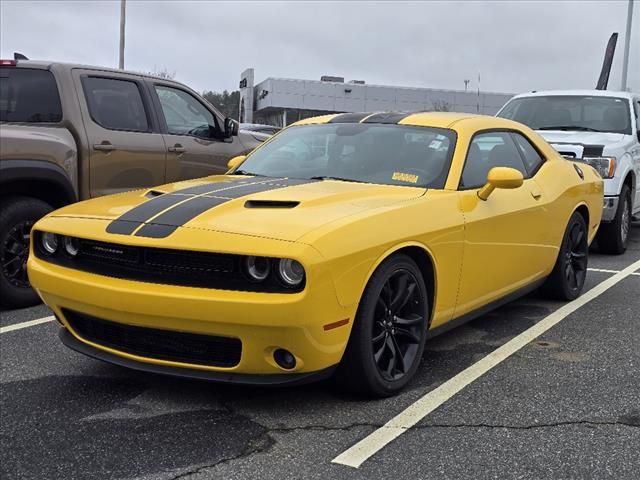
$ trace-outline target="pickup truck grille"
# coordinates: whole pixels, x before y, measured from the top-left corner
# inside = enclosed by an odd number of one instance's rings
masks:
[[[188,333],[134,326],[108,321],[63,308],[63,314],[73,330],[82,338],[93,343],[127,353],[143,357],[176,362],[228,368],[237,365],[241,359],[242,344],[240,340],[235,338]]]

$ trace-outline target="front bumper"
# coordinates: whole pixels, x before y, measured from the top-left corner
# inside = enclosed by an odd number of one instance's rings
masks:
[[[603,202],[603,207],[602,222],[609,222],[613,221],[617,212],[618,207],[619,197],[617,196],[605,196]]]
[[[50,306],[65,328],[64,342],[73,349],[106,361],[147,371],[229,382],[276,384],[305,381],[316,374],[321,377],[339,363],[347,343],[356,306],[346,307],[339,304],[330,275],[314,275],[303,292],[283,294],[229,291],[145,283],[102,276],[61,267],[36,258],[32,254],[28,264],[30,281],[46,304]],[[198,364],[133,354],[83,338],[74,328],[64,311],[72,311],[108,321],[135,327],[239,339],[242,343],[240,360],[235,366],[227,367]],[[274,360],[274,351],[279,348],[286,349],[296,357],[296,366],[288,370],[281,367]],[[325,327],[348,318],[349,322],[334,329]],[[267,376],[258,382],[256,376]]]
[[[59,332],[59,338],[67,347],[90,357],[112,364],[145,372],[199,380],[213,381],[218,383],[254,385],[259,386],[295,386],[323,380],[329,378],[335,370],[336,366],[329,367],[320,371],[308,373],[270,374],[257,375],[195,370],[187,368],[180,368],[163,365],[158,365],[134,361],[91,346],[77,339],[65,328],[61,328]]]

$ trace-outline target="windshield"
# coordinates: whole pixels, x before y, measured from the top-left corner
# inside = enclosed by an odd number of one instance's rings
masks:
[[[281,132],[269,142],[251,154],[235,173],[254,174],[275,177],[334,179],[349,181],[383,184],[443,188],[447,177],[455,144],[456,134],[452,130],[435,128],[402,126],[396,125],[354,123],[350,124],[328,124],[291,127]]]
[[[592,131],[631,134],[629,102],[623,98],[590,96],[538,96],[519,98],[510,101],[497,115],[523,123],[533,129],[540,130],[565,130]]]

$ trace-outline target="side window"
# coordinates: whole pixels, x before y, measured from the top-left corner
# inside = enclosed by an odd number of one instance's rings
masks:
[[[112,78],[90,77],[84,77],[82,81],[83,87],[92,119],[101,126],[108,129],[141,132],[149,131],[149,122],[137,82]]]
[[[527,175],[525,177],[534,175],[544,160],[529,141],[525,137],[518,133],[512,133],[511,135],[515,142],[522,156],[527,171]]]
[[[44,70],[21,68],[1,68],[0,73],[0,121],[15,122],[38,123],[47,122],[56,123],[62,121],[62,110],[57,86],[53,75],[50,71]]]
[[[528,175],[517,148],[511,137],[509,132],[489,132],[476,135],[471,142],[469,148],[462,175],[460,187],[464,189],[477,188],[483,186],[486,182],[489,171],[495,167],[509,167],[517,169],[527,178]]]
[[[215,117],[205,106],[190,94],[184,91],[170,87],[157,85],[155,89],[160,101],[167,126],[169,134],[180,135],[190,135],[203,138],[211,138],[211,128],[217,129],[218,127]]]

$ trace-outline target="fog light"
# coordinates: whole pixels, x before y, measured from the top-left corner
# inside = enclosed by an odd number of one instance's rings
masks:
[[[48,232],[44,232],[41,237],[41,244],[44,251],[52,256],[57,250],[58,246],[58,235]]]
[[[79,250],[79,243],[78,239],[70,237],[65,237],[64,240],[64,247],[66,252],[69,256],[74,257],[78,254]]]
[[[296,361],[295,356],[288,351],[284,349],[279,348],[274,351],[273,356],[276,363],[281,367],[288,370],[293,369],[296,365]]]
[[[270,272],[270,262],[268,258],[262,257],[249,256],[246,260],[246,266],[247,272],[251,278],[256,281],[261,281],[265,280],[268,276]]]
[[[279,273],[281,278],[287,285],[292,286],[296,286],[300,284],[304,278],[304,269],[302,265],[297,261],[292,259],[281,259],[279,263]]]

